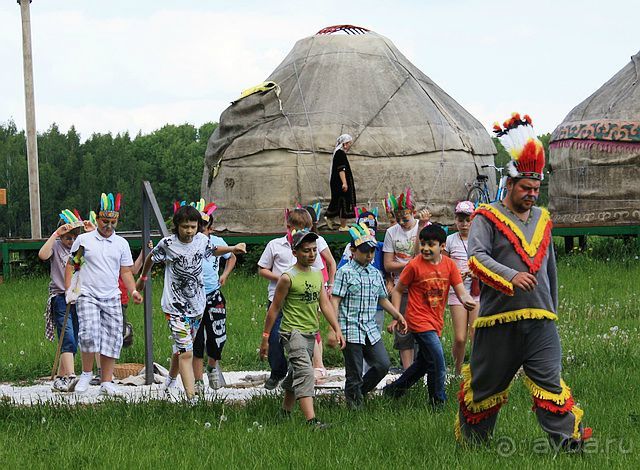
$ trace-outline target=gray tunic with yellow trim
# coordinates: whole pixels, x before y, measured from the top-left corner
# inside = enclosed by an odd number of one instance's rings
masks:
[[[545,237],[550,237],[550,221],[547,210],[532,206],[529,219],[525,224],[499,202],[489,205],[481,205],[473,218],[468,239],[468,247],[471,269],[484,283],[481,292],[479,317],[475,326],[490,326],[495,324],[529,318],[540,318],[556,319],[558,301],[557,288],[557,272],[552,240],[549,240],[544,257],[539,251]],[[518,272],[533,272],[536,276],[538,284],[530,293],[513,287],[511,281]],[[540,258],[539,268],[530,268],[537,253]],[[520,244],[520,254],[513,244]],[[528,259],[528,263],[524,260],[525,255]]]

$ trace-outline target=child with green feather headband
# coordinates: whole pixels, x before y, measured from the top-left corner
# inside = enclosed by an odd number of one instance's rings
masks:
[[[83,230],[90,231],[95,229],[95,225],[82,218],[77,210],[64,209],[60,214],[58,226],[40,249],[38,256],[42,261],[49,261],[51,266],[50,271],[51,281],[49,285],[49,295],[45,312],[45,337],[50,341],[54,341],[54,328],[57,332],[58,340],[62,340],[60,361],[56,377],[51,390],[59,392],[68,392],[75,378],[74,365],[74,357],[77,350],[78,324],[76,310],[74,304],[70,307],[66,325],[64,321],[67,306],[65,295],[65,288],[64,275],[67,262],[70,256],[70,250],[73,243]]]
[[[337,271],[331,302],[338,313],[338,321],[347,345],[343,350],[346,377],[345,394],[347,405],[352,408],[358,408],[362,406],[364,396],[375,388],[386,375],[390,366],[390,360],[381,338],[381,332],[376,322],[376,315],[378,304],[390,314],[399,325],[401,330],[406,333],[406,323],[402,315],[389,301],[384,279],[380,271],[371,265],[378,244],[373,232],[365,222],[350,227],[349,232],[352,239],[350,247],[352,259]],[[367,362],[369,368],[363,376],[363,358]]]

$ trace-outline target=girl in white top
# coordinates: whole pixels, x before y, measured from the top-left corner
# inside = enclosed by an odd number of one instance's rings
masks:
[[[467,338],[473,341],[473,323],[477,316],[479,308],[479,285],[478,280],[474,278],[468,267],[467,240],[470,228],[471,216],[475,208],[473,203],[469,201],[461,201],[455,207],[455,224],[457,232],[447,236],[445,252],[456,264],[461,273],[465,288],[472,296],[477,306],[472,312],[465,309],[451,288],[448,299],[448,304],[450,308],[454,333],[452,352],[455,363],[455,375],[460,375],[465,353]]]

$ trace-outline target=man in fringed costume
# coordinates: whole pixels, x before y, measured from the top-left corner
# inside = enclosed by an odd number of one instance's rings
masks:
[[[558,303],[556,263],[551,234],[552,223],[548,211],[534,206],[539,194],[545,160],[543,144],[536,138],[529,117],[515,114],[501,127],[496,123],[494,130],[513,159],[508,163],[507,197],[502,201],[480,205],[475,211],[469,235],[469,267],[484,284],[481,292],[479,316],[475,322],[475,337],[469,364],[463,367],[463,380],[459,394],[459,412],[455,426],[456,437],[461,441],[484,442],[491,437],[500,408],[507,400],[510,384],[521,366],[524,371],[524,381],[533,398],[533,408],[540,425],[557,449],[570,450],[581,449],[584,441],[590,437],[592,429],[581,426],[583,411],[577,407],[570,389],[561,378],[561,346],[555,323]]]

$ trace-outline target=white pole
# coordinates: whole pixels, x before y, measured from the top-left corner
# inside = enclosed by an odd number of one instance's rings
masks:
[[[31,0],[17,0],[21,7],[23,50],[23,65],[25,96],[26,122],[26,131],[28,166],[31,233],[31,239],[41,239],[41,224],[39,178],[37,139],[35,119],[35,110],[32,55],[31,41],[30,6]]]

